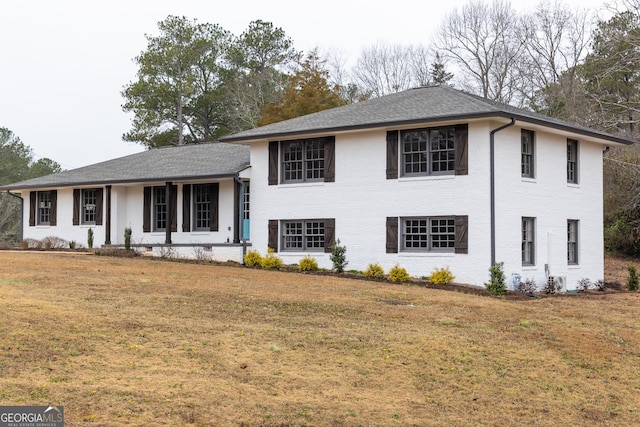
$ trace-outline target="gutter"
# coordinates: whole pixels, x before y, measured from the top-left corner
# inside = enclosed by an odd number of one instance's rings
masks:
[[[491,267],[496,263],[496,226],[495,203],[495,133],[514,125],[516,120],[514,117],[511,117],[511,121],[507,124],[495,129],[490,132],[490,193],[491,215]]]
[[[23,238],[23,232],[24,210],[24,200],[20,195],[12,193],[8,190],[5,192],[9,195],[18,199],[20,199],[20,225],[19,238],[19,242],[22,242]]]

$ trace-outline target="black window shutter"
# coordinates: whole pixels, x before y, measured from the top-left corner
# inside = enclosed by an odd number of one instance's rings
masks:
[[[81,190],[79,189],[74,189],[73,192],[73,207],[72,224],[75,225],[79,225],[80,223],[81,201]]]
[[[279,180],[278,179],[278,165],[279,161],[278,154],[278,141],[270,141],[268,146],[269,156],[269,164],[268,181],[268,185],[277,185]]]
[[[325,139],[324,144],[324,182],[335,182],[335,136],[332,136]]]
[[[177,232],[177,185],[170,185],[170,196],[169,201],[170,199],[171,219],[171,232]]]
[[[53,190],[49,193],[51,194],[50,198],[51,202],[50,217],[50,226],[56,226],[57,224],[57,190]]]
[[[273,249],[276,253],[278,250],[278,220],[269,220],[268,227],[268,248]]]
[[[468,124],[455,125],[454,151],[455,149],[455,175],[468,175]]]
[[[182,232],[190,232],[190,221],[191,217],[190,216],[191,194],[191,184],[184,184],[182,193],[183,199],[182,198],[183,204],[183,217]]]
[[[211,217],[210,220],[210,231],[219,231],[219,208],[218,210],[219,202],[218,204],[219,196],[219,183],[214,183],[210,185],[210,198],[211,196],[210,202],[211,204],[210,209],[210,213]]]
[[[387,217],[386,222],[386,253],[398,253],[398,217]]]
[[[31,191],[29,197],[30,202],[29,211],[29,226],[35,226],[36,221],[37,205],[37,192],[33,191]]]
[[[103,190],[102,188],[98,188],[97,190],[96,188],[96,225],[102,225],[103,223]]]
[[[152,191],[152,187],[144,187],[143,204],[143,232],[151,232],[151,205]]]
[[[387,145],[387,164],[386,175],[387,179],[398,179],[398,131],[388,131],[386,139]]]
[[[331,253],[335,244],[335,219],[324,219],[324,228],[325,232],[324,237],[324,253]]]
[[[468,254],[468,216],[455,216],[455,254]]]

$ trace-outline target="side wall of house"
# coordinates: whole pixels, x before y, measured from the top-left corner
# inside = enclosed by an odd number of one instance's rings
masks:
[[[252,177],[251,224],[253,248],[263,253],[267,251],[269,220],[335,219],[335,238],[347,247],[347,269],[365,270],[370,263],[378,262],[387,271],[397,263],[415,277],[428,276],[435,268],[449,267],[458,282],[482,286],[488,280],[491,257],[490,175],[489,170],[490,154],[489,133],[502,124],[486,122],[469,123],[468,150],[468,175],[452,175],[386,179],[386,130],[341,134],[335,135],[335,182],[268,185],[269,150],[267,141],[253,143],[251,153]],[[566,184],[566,137],[540,131],[536,132],[536,179],[521,178],[521,152],[520,125],[496,133],[496,262],[503,262],[508,284],[512,287],[512,274],[535,279],[541,287],[546,279],[545,263],[552,275],[566,276],[568,289],[572,289],[580,278],[586,277],[594,281],[603,278],[602,231],[602,170],[600,145],[581,141],[579,145],[579,184]],[[468,253],[406,252],[386,253],[386,217],[421,217],[466,216],[468,220]],[[536,265],[522,267],[522,217],[536,217]],[[567,219],[580,220],[579,264],[569,266],[567,262]],[[294,263],[307,254],[314,256],[324,268],[332,268],[328,252],[291,252],[280,249],[278,254],[287,263]]]

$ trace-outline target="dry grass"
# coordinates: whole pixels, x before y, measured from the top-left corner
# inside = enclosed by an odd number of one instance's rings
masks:
[[[637,425],[640,415],[640,293],[614,293],[513,300],[375,282],[237,268],[174,263],[141,258],[127,259],[75,254],[0,252],[0,405],[64,404],[67,425],[153,425],[372,426],[428,425],[437,426],[548,426]]]

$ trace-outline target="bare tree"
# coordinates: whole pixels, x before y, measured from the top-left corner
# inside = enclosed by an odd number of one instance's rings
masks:
[[[520,82],[519,72],[522,59],[522,42],[517,36],[516,29],[517,25],[516,14],[508,1],[495,0],[490,4],[480,1],[471,1],[459,10],[455,9],[448,14],[436,34],[435,44],[438,51],[455,67],[454,71],[459,71],[458,77],[455,81],[459,87],[487,98],[507,103],[518,103],[518,86]]]
[[[353,78],[362,91],[373,97],[377,97],[423,85],[428,84],[430,80],[428,76],[431,56],[426,48],[419,46],[388,45],[379,43],[363,50],[353,69]]]
[[[572,10],[558,0],[544,0],[536,6],[534,13],[521,15],[518,35],[522,48],[526,54],[522,56],[520,74],[522,81],[520,88],[522,97],[531,103],[536,95],[546,88],[563,83],[572,84],[575,80],[574,74],[579,64],[584,60],[589,46],[592,27],[592,17],[589,11],[577,9]],[[567,72],[573,75],[561,77]]]

